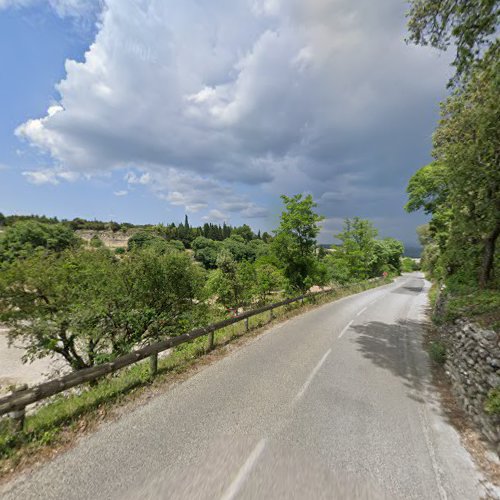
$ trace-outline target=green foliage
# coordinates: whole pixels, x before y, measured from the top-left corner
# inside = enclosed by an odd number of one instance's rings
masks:
[[[345,219],[343,231],[335,237],[342,241],[342,245],[332,247],[332,251],[324,259],[331,280],[342,285],[351,282],[358,282],[369,278],[381,276],[384,272],[388,274],[400,274],[401,268],[401,259],[404,249],[402,243],[394,238],[376,239],[378,232],[370,221],[356,217],[352,219]]]
[[[142,249],[152,244],[160,238],[150,231],[138,231],[131,236],[128,241],[128,250],[131,251],[138,249]]]
[[[411,0],[411,7],[408,14],[409,20],[408,24],[410,35],[409,39],[416,44],[429,45],[445,51],[450,45],[456,48],[455,59],[453,63],[457,70],[457,79],[463,76],[467,77],[475,63],[481,59],[486,47],[490,47],[495,43],[498,26],[499,7],[498,0]]]
[[[128,250],[131,251],[150,249],[158,254],[164,254],[178,251],[182,251],[186,250],[182,241],[174,240],[168,240],[160,236],[154,231],[140,231],[131,236],[128,241]]]
[[[463,317],[469,318],[486,327],[500,330],[500,291],[492,289],[486,289],[478,290],[475,286],[465,285],[452,279],[448,279],[445,291],[446,295],[445,305],[442,317],[436,319],[441,322],[450,322]]]
[[[100,248],[104,246],[104,244],[100,238],[96,235],[94,235],[91,239],[89,243],[90,246],[94,248]]]
[[[75,236],[72,230],[62,224],[51,224],[32,221],[20,221],[6,228],[0,235],[0,265],[12,262],[16,259],[27,258],[35,252],[42,249],[51,252],[59,252],[71,247],[75,247],[79,245],[81,240]]]
[[[203,303],[197,303],[202,297],[204,273],[185,253],[175,252],[162,255],[150,250],[136,251],[118,260],[106,248],[92,250],[67,250],[58,255],[38,252],[22,261],[16,261],[3,272],[0,278],[0,320],[8,326],[11,341],[22,339],[26,345],[26,359],[32,359],[57,353],[62,356],[74,370],[88,367],[127,352],[136,344],[160,338],[165,335],[178,334],[203,321],[205,313]]]
[[[432,360],[436,363],[442,365],[446,362],[446,349],[443,343],[439,341],[435,341],[430,344],[429,349],[429,353]]]
[[[448,171],[447,166],[435,162],[423,167],[414,174],[410,180],[407,188],[408,198],[408,202],[404,207],[409,213],[420,209],[423,209],[425,213],[430,214],[436,211],[439,207],[443,206],[449,193],[448,184]]]
[[[216,268],[217,264],[217,257],[222,248],[221,242],[215,241],[204,237],[199,235],[192,243],[192,248],[194,252],[195,259],[203,264],[206,269],[212,269]]]
[[[383,240],[374,240],[374,258],[371,273],[372,277],[380,276],[384,272],[391,274],[395,274],[399,275],[401,272],[401,259],[404,252],[404,247],[401,242],[393,238],[384,238]]]
[[[464,284],[495,287],[495,269],[498,264],[497,243],[500,232],[500,171],[498,147],[500,140],[500,100],[500,63],[495,46],[472,73],[464,87],[457,90],[442,106],[442,117],[435,133],[433,154],[437,161],[422,169],[413,176],[408,186],[409,202],[406,207],[409,212],[422,208],[433,216],[424,237],[423,267],[435,278],[451,278]]]
[[[246,243],[244,238],[236,234],[232,234],[229,238],[225,239],[222,243],[222,248],[227,251],[231,254],[235,261],[239,262],[246,261],[253,261],[255,258],[255,253],[252,246]]]
[[[491,415],[500,415],[500,387],[496,387],[489,392],[486,399],[485,403],[484,408],[487,413]]]
[[[362,219],[357,216],[352,219],[345,219],[343,231],[335,236],[343,243],[337,249],[336,256],[347,265],[350,275],[350,281],[360,281],[371,277],[371,271],[375,263],[375,239],[377,232],[370,221]]]
[[[129,238],[128,249],[108,250],[96,234],[88,246],[80,246],[69,224],[56,221],[17,220],[6,229],[0,240],[0,249],[3,253],[3,268],[0,274],[0,320],[8,326],[11,341],[21,340],[27,346],[25,360],[54,355],[61,356],[75,370],[95,365],[128,352],[136,346],[170,335],[177,335],[222,313],[216,302],[227,308],[251,307],[284,295],[305,292],[313,285],[324,285],[345,272],[345,281],[367,277],[385,270],[397,271],[402,246],[394,239],[374,240],[376,232],[369,222],[355,219],[351,229],[343,234],[346,246],[359,245],[351,248],[356,257],[343,250],[344,261],[318,249],[316,242],[322,217],[314,212],[316,205],[311,196],[282,197],[285,207],[275,237],[255,235],[247,224],[240,227],[206,225],[201,228],[191,227],[186,217],[184,224],[143,227]],[[360,259],[365,266],[364,274],[351,271]],[[185,245],[190,245],[193,251],[185,252]],[[333,258],[335,266],[328,265]]]
[[[408,257],[404,257],[401,261],[401,268],[402,272],[411,272],[419,270],[419,266],[413,259]]]
[[[244,241],[248,242],[252,240],[256,237],[252,230],[247,224],[243,224],[242,226],[234,228],[232,231],[232,235],[237,235],[242,237]]]
[[[314,212],[315,204],[311,195],[303,196],[299,194],[292,197],[281,196],[286,209],[281,214],[280,224],[275,233],[275,237],[272,243],[273,251],[279,261],[284,274],[291,288],[303,292],[307,290],[314,283],[318,273],[317,259],[315,254],[316,244],[316,238],[320,230],[319,224],[324,218]]]
[[[252,302],[254,288],[256,277],[255,267],[250,262],[246,261],[238,263],[227,249],[223,249],[219,254],[217,258],[217,269],[210,274],[207,285],[209,293],[217,297],[217,301],[227,308],[237,308],[248,305]]]
[[[258,299],[258,302],[262,304],[267,302],[268,297],[270,297],[273,292],[277,292],[285,287],[286,281],[282,271],[272,264],[262,261],[255,264],[255,280],[253,286],[253,290]]]

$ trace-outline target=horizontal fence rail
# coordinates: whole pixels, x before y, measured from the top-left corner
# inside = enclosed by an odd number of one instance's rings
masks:
[[[26,406],[55,395],[82,384],[96,381],[101,378],[149,357],[152,361],[151,366],[153,375],[157,370],[157,355],[161,352],[209,334],[210,347],[213,347],[213,332],[242,321],[247,321],[250,317],[270,311],[272,316],[272,310],[284,306],[315,296],[337,291],[339,288],[330,288],[325,290],[318,291],[292,298],[244,312],[234,317],[211,324],[205,327],[198,328],[176,337],[171,337],[151,344],[116,358],[112,361],[76,371],[56,379],[45,382],[32,387],[20,386],[7,396],[0,398],[0,416],[11,413],[13,418],[19,420],[21,429]],[[382,278],[366,280],[372,282]]]

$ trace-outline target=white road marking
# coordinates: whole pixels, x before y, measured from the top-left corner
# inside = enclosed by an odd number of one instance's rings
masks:
[[[232,500],[238,493],[242,486],[246,480],[254,465],[258,459],[265,447],[266,443],[266,439],[262,438],[257,444],[243,465],[238,472],[235,478],[221,498],[221,500]]]
[[[365,310],[366,312],[366,310],[368,306],[363,308],[359,311],[358,312],[357,314],[356,312],[356,316],[357,316],[361,315]]]
[[[340,339],[349,328],[352,325],[353,321],[352,319],[344,328],[338,337]]]
[[[321,367],[330,353],[331,353],[331,349],[329,349],[315,367],[304,384],[299,392],[294,399],[293,404],[297,403],[298,401],[303,395],[307,389],[314,377]]]

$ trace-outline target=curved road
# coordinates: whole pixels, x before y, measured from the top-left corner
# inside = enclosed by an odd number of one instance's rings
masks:
[[[106,424],[68,452],[0,489],[2,499],[168,498],[183,499],[341,498],[459,499],[472,500],[480,497],[480,476],[442,412],[430,382],[428,359],[420,344],[428,284],[418,273],[401,277],[395,283],[332,302],[282,324],[115,422]]]

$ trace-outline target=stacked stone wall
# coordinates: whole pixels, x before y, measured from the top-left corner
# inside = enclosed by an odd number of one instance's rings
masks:
[[[492,443],[500,456],[500,415],[490,415],[485,410],[485,403],[491,390],[500,387],[500,335],[494,331],[484,329],[466,320],[458,320],[451,326],[444,327],[443,337],[446,345],[446,355],[445,369],[451,380],[453,390],[462,407],[469,415],[488,441]]]

